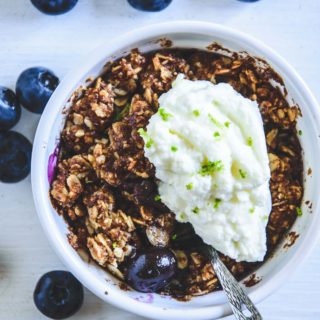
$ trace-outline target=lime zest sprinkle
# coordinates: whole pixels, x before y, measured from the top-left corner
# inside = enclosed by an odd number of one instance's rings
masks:
[[[298,133],[301,137],[303,133],[302,130],[298,130]]]
[[[177,234],[173,234],[172,236],[172,240],[176,240],[177,238]]]
[[[188,190],[192,190],[193,186],[193,184],[192,183],[188,183],[186,186],[187,191]]]
[[[200,116],[200,111],[196,109],[197,110],[193,110],[194,117],[195,116],[197,117]]]
[[[208,116],[212,123],[218,127],[218,128],[222,128],[223,127],[222,124],[209,113],[208,112]]]
[[[217,209],[222,201],[221,199],[217,198],[216,198],[214,202],[214,209]]]
[[[229,127],[231,123],[228,121],[227,120],[224,124],[226,128],[230,128]]]
[[[269,219],[268,215],[264,215],[266,216],[263,216],[263,220],[266,221]]]
[[[160,201],[161,200],[161,196],[160,195],[156,195],[154,198],[155,201]]]
[[[299,217],[303,215],[302,209],[299,207],[296,208],[297,216],[299,216]]]
[[[202,163],[200,171],[198,173],[202,176],[211,175],[216,172],[220,171],[224,168],[223,164],[221,160],[213,161],[214,162],[210,161],[207,160]]]
[[[160,107],[158,111],[159,113],[159,114],[163,121],[168,121],[168,118],[174,115],[171,114],[166,112],[164,108],[162,106],[161,109]]]
[[[182,212],[178,215],[180,216],[180,220],[185,220],[186,218],[186,216],[184,212]]]
[[[199,214],[199,209],[200,208],[196,207],[192,209],[192,212],[196,214]]]
[[[250,208],[249,210],[250,214],[253,214],[255,210],[255,208]]]
[[[114,243],[113,241],[112,246],[114,249],[117,247],[117,243],[115,242]]]
[[[221,137],[220,133],[217,131],[216,132],[215,131],[213,135],[216,139],[217,138]]]
[[[245,179],[247,176],[247,172],[241,169],[239,169],[239,173],[242,179]]]
[[[176,146],[171,146],[171,151],[176,152],[178,149]]]
[[[151,138],[146,142],[146,148],[148,148],[149,149],[152,145],[154,142]]]
[[[248,137],[247,142],[248,146],[252,147],[251,146],[253,145],[253,141],[252,137]]]
[[[152,138],[150,138],[146,130],[142,128],[138,129],[138,131],[139,134],[143,139],[145,143],[146,148],[150,148],[154,142]]]

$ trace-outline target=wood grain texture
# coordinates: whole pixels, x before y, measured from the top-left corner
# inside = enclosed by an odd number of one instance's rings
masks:
[[[127,5],[126,0],[80,0],[74,10],[67,14],[55,17],[44,15],[34,9],[29,0],[0,0],[0,84],[14,88],[16,79],[21,71],[30,66],[41,65],[51,68],[62,78],[69,69],[76,66],[79,59],[103,42],[112,40],[119,34],[139,26],[147,25],[156,22],[183,19],[210,21],[224,24],[248,33],[261,39],[285,57],[287,61],[293,65],[306,81],[319,100],[320,96],[320,0],[264,0],[254,3],[243,3],[236,0],[174,0],[172,5],[163,12],[151,14],[136,11]],[[65,269],[49,246],[38,222],[33,203],[29,177],[20,183],[12,185],[0,184],[0,320],[35,320],[44,318],[34,307],[32,299],[33,289],[38,278],[48,270]],[[320,319],[320,250],[319,245],[302,266],[283,287],[263,302],[258,305],[265,319],[280,320],[313,320]],[[90,293],[86,291],[85,305],[73,319],[115,320],[126,319],[136,320],[141,318],[124,312],[102,302]],[[14,128],[23,133],[31,140],[34,135],[39,117],[24,110],[20,123]]]

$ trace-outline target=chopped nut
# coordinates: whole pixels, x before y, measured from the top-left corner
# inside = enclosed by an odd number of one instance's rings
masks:
[[[87,117],[84,118],[84,123],[89,129],[93,129],[93,124],[91,120]]]
[[[84,130],[80,129],[76,131],[75,136],[79,138],[79,137],[83,137],[85,134]]]
[[[101,265],[104,266],[108,263],[112,264],[116,266],[117,266],[117,264],[115,260],[114,255],[110,247],[112,247],[112,243],[111,243],[110,239],[101,233],[100,233],[96,235],[98,236],[93,237],[89,237],[87,241],[87,245],[93,259]]]
[[[268,154],[269,158],[269,163],[271,172],[272,172],[280,168],[281,163],[280,159],[274,154],[270,153]]]
[[[83,122],[83,116],[81,114],[75,113],[73,115],[73,123],[77,125],[81,125]]]
[[[163,247],[167,246],[169,242],[169,238],[170,238],[168,233],[165,229],[157,227],[158,226],[150,225],[152,226],[148,226],[146,230],[146,234],[148,239],[153,246],[163,246]]]
[[[118,247],[117,246],[114,250],[114,254],[116,258],[120,259],[124,257],[124,253],[122,249]]]
[[[269,131],[266,137],[267,143],[270,146],[272,146],[275,138],[276,138],[276,137],[278,133],[278,129],[271,129],[273,130]]]
[[[186,254],[181,250],[174,250],[175,256],[176,254],[178,268],[181,269],[185,269],[188,265],[188,259]]]
[[[128,92],[124,90],[119,88],[115,88],[114,91],[114,93],[118,96],[125,96],[129,93]]]

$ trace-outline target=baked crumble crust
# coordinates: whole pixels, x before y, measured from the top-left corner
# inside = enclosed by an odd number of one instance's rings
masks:
[[[295,222],[303,194],[301,149],[296,128],[296,121],[301,114],[297,105],[289,105],[282,79],[266,62],[243,53],[231,53],[224,55],[204,51],[184,49],[162,49],[142,55],[135,49],[131,54],[112,63],[107,72],[95,80],[91,87],[85,88],[73,99],[61,137],[60,154],[56,176],[51,186],[50,195],[53,205],[66,220],[70,227],[69,241],[75,249],[86,250],[94,261],[120,278],[124,279],[127,259],[142,247],[156,245],[169,246],[177,256],[178,274],[162,292],[184,300],[220,289],[219,282],[210,264],[201,252],[201,240],[194,232],[191,225],[175,222],[174,215],[157,197],[158,193],[154,167],[144,155],[144,143],[137,130],[146,126],[150,117],[158,110],[158,96],[169,90],[178,73],[182,73],[191,80],[208,80],[214,83],[227,82],[245,97],[257,101],[263,118],[271,173],[270,187],[273,204],[267,227],[268,251],[266,258],[270,256],[279,242]],[[221,254],[221,258],[238,280],[261,265],[258,263],[237,262]]]

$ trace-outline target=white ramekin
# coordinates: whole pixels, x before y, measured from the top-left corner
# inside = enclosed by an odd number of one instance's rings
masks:
[[[255,274],[263,280],[247,290],[251,298],[256,304],[265,298],[286,281],[293,271],[304,259],[315,244],[320,224],[319,199],[318,194],[320,179],[318,161],[320,154],[320,125],[319,107],[314,97],[301,78],[279,55],[262,43],[235,30],[219,25],[201,22],[180,21],[149,26],[112,39],[110,42],[95,50],[80,64],[65,77],[52,96],[41,118],[35,138],[32,159],[32,185],[35,204],[41,224],[53,248],[66,266],[86,287],[103,300],[121,308],[148,318],[159,319],[199,319],[212,319],[231,314],[231,310],[222,291],[195,298],[188,302],[181,302],[154,294],[144,294],[134,291],[124,291],[119,288],[119,281],[94,264],[83,261],[66,239],[67,230],[66,225],[52,207],[48,196],[49,186],[47,175],[48,158],[55,148],[64,120],[63,109],[74,90],[81,85],[87,85],[86,80],[89,76],[97,76],[101,73],[106,62],[126,54],[133,48],[139,48],[142,52],[161,48],[158,39],[163,37],[173,40],[173,47],[199,48],[204,49],[210,44],[215,41],[230,49],[238,51],[245,50],[251,54],[266,59],[271,65],[284,79],[290,95],[299,105],[303,115],[298,124],[303,133],[301,137],[301,143],[303,147],[305,192],[304,199],[312,202],[312,213],[304,203],[302,207],[303,215],[299,217],[291,230],[300,235],[293,246],[286,248],[281,244],[273,257],[264,264]],[[307,168],[312,168],[312,175],[307,174]]]

